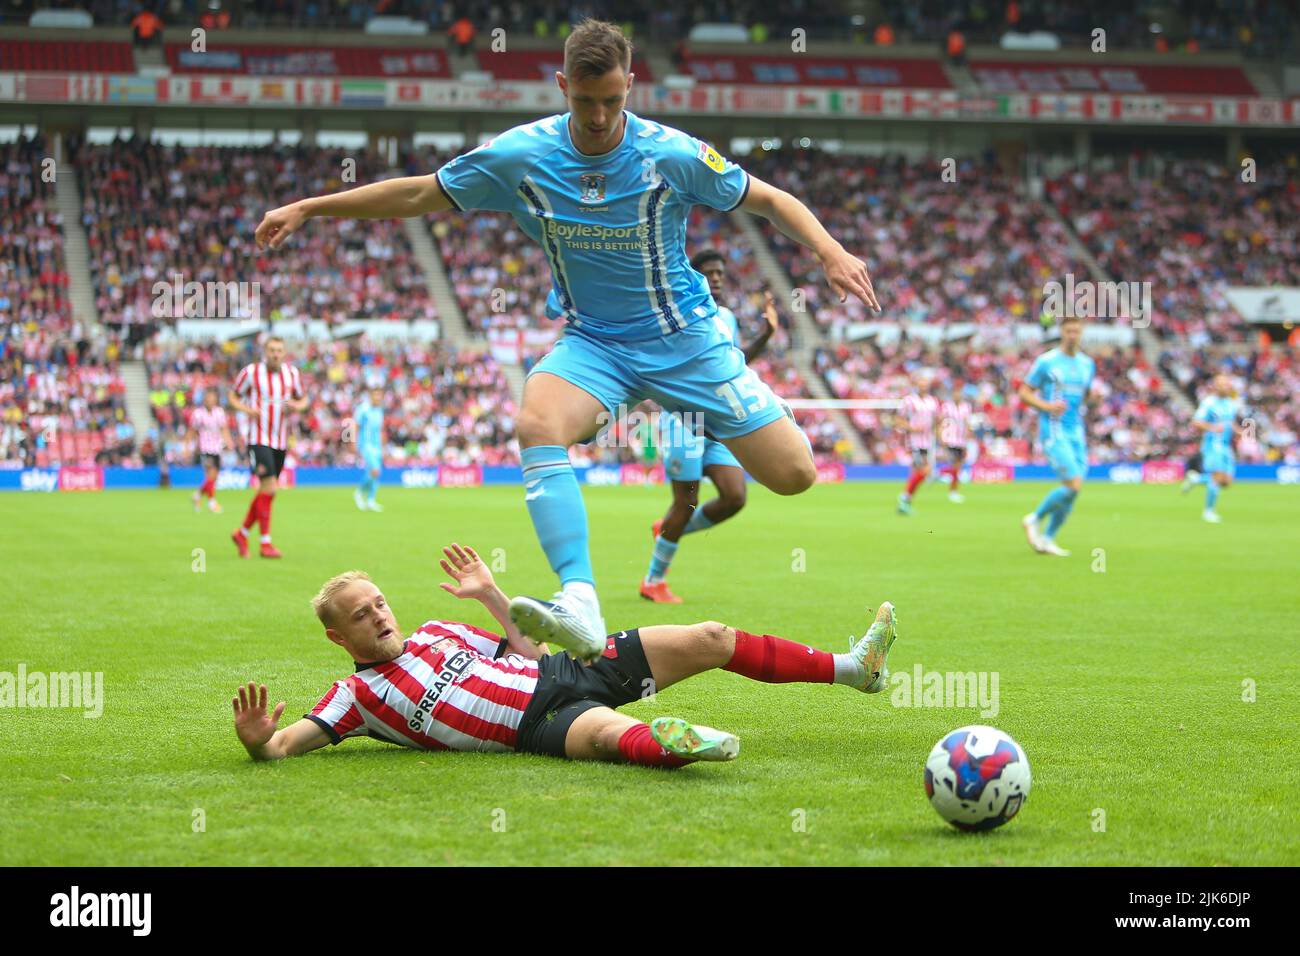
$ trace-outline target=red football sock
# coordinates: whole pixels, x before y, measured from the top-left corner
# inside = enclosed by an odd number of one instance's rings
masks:
[[[834,659],[833,654],[772,635],[757,635],[737,630],[733,657],[723,668],[754,680],[769,683],[803,682],[816,683],[834,683]]]
[[[618,745],[620,753],[627,762],[644,766],[661,767],[679,767],[695,761],[666,752],[654,739],[649,726],[643,723],[638,723],[625,731],[619,738]]]
[[[950,490],[955,491],[958,489],[960,483],[959,476],[959,469],[954,466],[951,470]]]
[[[260,507],[261,493],[259,492],[251,501],[242,526],[245,531],[251,529],[254,523],[258,520],[260,512]]]
[[[211,498],[215,496],[215,479],[207,479],[204,483],[201,489],[201,494],[206,497]]]
[[[258,517],[261,535],[265,536],[270,534],[271,518],[271,508],[273,501],[274,493],[264,493],[258,496],[263,500],[261,506]]]

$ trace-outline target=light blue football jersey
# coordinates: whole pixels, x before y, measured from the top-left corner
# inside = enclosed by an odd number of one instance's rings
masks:
[[[436,176],[448,198],[461,210],[492,210],[510,213],[523,230],[543,247],[552,271],[552,287],[546,302],[546,315],[595,338],[631,342],[658,337],[714,316],[716,309],[703,276],[691,268],[686,251],[686,227],[690,209],[697,204],[731,211],[743,201],[749,188],[749,175],[705,143],[681,131],[641,118],[625,109],[626,125],[622,142],[608,153],[592,157],[578,152],[571,141],[568,113],[548,117],[507,131],[441,167]]]
[[[382,443],[382,434],[383,414],[382,410],[367,403],[363,403],[357,407],[354,418],[358,429],[357,441],[358,449],[363,451],[370,450],[380,450]]]
[[[1238,414],[1239,403],[1235,398],[1210,395],[1201,402],[1195,414],[1195,420],[1215,424],[1227,424],[1222,432],[1207,431],[1202,435],[1201,449],[1203,454],[1219,451],[1232,452],[1233,431],[1232,426]]]
[[[1044,353],[1035,360],[1025,381],[1046,401],[1064,400],[1067,409],[1057,418],[1046,412],[1040,412],[1040,434],[1044,439],[1058,432],[1069,434],[1080,434],[1084,433],[1083,406],[1095,374],[1095,361],[1080,351],[1072,357],[1057,348]]]
[[[739,324],[737,318],[732,310],[724,306],[718,306],[715,319],[718,326],[737,348],[742,348],[740,340]]]

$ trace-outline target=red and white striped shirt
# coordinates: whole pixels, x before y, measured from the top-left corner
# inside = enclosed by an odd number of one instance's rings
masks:
[[[948,399],[942,402],[940,412],[939,435],[941,444],[948,448],[964,448],[968,442],[969,432],[969,421],[972,414],[972,409],[969,401]]]
[[[513,653],[496,659],[502,638],[468,624],[429,620],[406,640],[402,653],[392,661],[361,667],[351,676],[336,683],[307,716],[325,730],[334,744],[353,736],[368,736],[417,749],[436,750],[508,751],[514,749],[519,725],[538,682],[538,663]]]
[[[939,409],[939,402],[936,396],[913,393],[904,398],[900,406],[899,413],[905,418],[909,432],[909,444],[912,449],[930,449],[933,444],[933,434]]]
[[[263,445],[278,449],[287,449],[288,417],[287,400],[304,398],[301,375],[295,367],[284,362],[275,373],[269,372],[264,362],[250,364],[243,368],[234,382],[234,392],[259,413],[248,421],[246,439],[249,444]]]
[[[201,454],[220,455],[223,449],[223,434],[228,425],[227,415],[223,408],[216,406],[210,409],[205,406],[200,406],[191,413],[190,426],[198,433],[198,449]]]

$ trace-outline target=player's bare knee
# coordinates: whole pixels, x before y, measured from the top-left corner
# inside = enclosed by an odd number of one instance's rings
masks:
[[[520,413],[516,421],[516,431],[520,446],[524,448],[557,443],[552,424],[541,413],[525,407]]]
[[[705,621],[693,626],[695,644],[703,658],[707,660],[714,666],[720,666],[730,659],[734,651],[735,633],[733,629],[717,621]]]
[[[764,475],[760,478],[761,483],[774,493],[785,496],[797,495],[808,489],[815,482],[816,472],[810,459],[805,466],[799,462],[789,462],[779,469]]]
[[[619,754],[619,741],[625,728],[621,724],[614,722],[608,722],[600,728],[594,736],[592,743],[593,748],[601,758],[607,759]]]
[[[721,494],[715,507],[719,513],[719,520],[733,517],[741,511],[746,503],[746,494],[742,491],[738,493],[733,492]]]

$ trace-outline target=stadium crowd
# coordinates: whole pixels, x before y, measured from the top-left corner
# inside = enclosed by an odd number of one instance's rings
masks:
[[[135,139],[79,148],[77,154],[91,271],[101,321],[111,326],[157,324],[160,320],[193,317],[177,311],[170,287],[161,297],[154,294],[155,283],[191,282],[208,283],[246,283],[237,296],[205,302],[205,317],[243,318],[256,309],[262,319],[314,319],[334,323],[347,319],[435,319],[436,311],[399,220],[341,220],[321,229],[310,224],[281,250],[256,250],[253,231],[266,210],[296,199],[384,178],[387,170],[366,152],[288,146],[253,148],[167,146]]]
[[[509,24],[540,37],[563,38],[569,25],[588,15],[617,20],[637,41],[648,37],[666,44],[686,36],[696,24],[739,24],[755,44],[802,27],[811,38],[848,42],[886,44],[897,42],[938,43],[956,29],[972,42],[996,43],[1004,33],[1046,31],[1058,36],[1064,46],[1087,47],[1098,24],[1106,24],[1108,46],[1117,49],[1237,50],[1249,55],[1271,55],[1296,49],[1294,5],[1286,0],[1261,0],[1249,3],[1208,3],[1203,0],[1169,0],[1149,9],[1119,0],[962,0],[941,3],[888,0],[867,4],[838,0],[806,0],[780,7],[751,0],[663,0],[649,7],[594,0],[244,0],[89,0],[82,4],[98,23],[131,24],[142,10],[158,14],[165,23],[187,28],[205,21],[225,26],[362,29],[373,16],[406,16],[428,25],[431,31],[448,32],[463,19],[480,31]],[[0,19],[25,22],[36,0],[11,0],[0,9]]]
[[[132,428],[124,412],[124,387],[117,373],[118,342],[112,337],[93,336],[72,317],[61,217],[57,208],[54,182],[44,174],[48,149],[41,138],[22,138],[0,145],[0,467],[43,466],[50,463],[139,462]]]
[[[1069,173],[1048,184],[1051,198],[1114,281],[1150,281],[1154,311],[1152,328],[1165,338],[1181,338],[1193,346],[1245,339],[1249,333],[1224,293],[1227,286],[1300,286],[1300,170],[1293,164],[1260,164],[1248,178],[1246,167],[1233,169],[1202,160],[1175,160],[1154,176],[1133,176],[1128,169]]]
[[[763,230],[782,266],[805,296],[804,305],[828,336],[840,339],[849,325],[877,319],[945,324],[973,322],[982,327],[1037,320],[1043,285],[1074,270],[1066,230],[1035,200],[1024,197],[1018,183],[1005,175],[991,159],[957,161],[947,168],[942,160],[909,161],[898,155],[880,158],[787,148],[758,154],[749,164],[755,175],[803,199],[826,227],[845,247],[865,260],[877,289],[888,290],[884,314],[877,316],[854,298],[841,305],[825,282],[815,256],[764,221]]]

